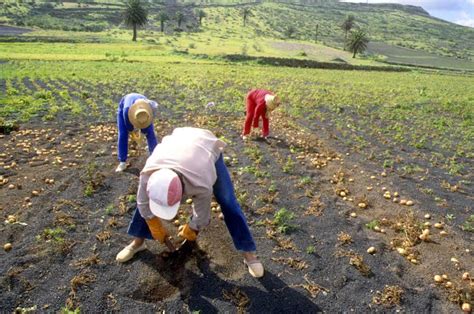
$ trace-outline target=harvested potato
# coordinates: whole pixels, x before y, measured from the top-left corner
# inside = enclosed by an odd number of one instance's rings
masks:
[[[8,252],[12,249],[12,245],[11,243],[8,243],[4,244],[4,249],[7,253]]]

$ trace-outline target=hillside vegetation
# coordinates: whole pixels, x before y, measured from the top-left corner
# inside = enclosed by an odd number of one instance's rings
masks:
[[[281,51],[290,51],[289,56],[305,57],[327,61],[337,58],[348,61],[349,57],[342,51],[345,35],[340,26],[347,15],[355,16],[355,27],[366,30],[373,45],[369,52],[374,60],[401,63],[396,57],[400,55],[399,47],[408,48],[406,56],[413,64],[435,66],[438,61],[435,56],[463,58],[469,63],[458,64],[457,68],[471,68],[470,64],[474,57],[474,29],[457,25],[431,17],[426,11],[418,7],[387,4],[364,4],[342,3],[331,1],[306,1],[306,3],[274,2],[240,4],[232,1],[207,1],[191,3],[184,2],[171,4],[149,3],[149,22],[146,28],[149,41],[159,40],[160,26],[159,15],[164,11],[169,18],[164,24],[165,34],[177,36],[184,32],[196,34],[194,39],[178,45],[179,39],[175,48],[194,48],[200,42],[206,42],[220,53],[238,53],[255,55],[286,56]],[[118,1],[80,3],[76,2],[22,4],[10,2],[0,9],[0,21],[6,24],[54,30],[96,32],[99,41],[117,40],[118,28],[125,28],[121,15],[123,4]],[[328,48],[336,48],[340,53],[335,54],[325,48],[323,52],[313,52],[316,46]],[[184,13],[184,20],[180,28],[177,24],[176,12]],[[250,12],[244,27],[242,12],[244,8],[249,8]],[[197,15],[199,10],[205,11],[205,16],[200,27]],[[444,67],[456,67],[456,58],[450,62],[441,62]],[[278,41],[298,43],[298,45],[280,45]],[[412,58],[412,49],[417,50],[418,57]],[[143,39],[143,34],[139,33],[139,38]]]

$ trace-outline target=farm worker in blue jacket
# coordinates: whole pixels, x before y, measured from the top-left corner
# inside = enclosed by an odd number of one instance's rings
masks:
[[[124,96],[120,101],[117,114],[118,133],[118,156],[119,164],[115,172],[120,172],[126,169],[127,165],[126,163],[128,155],[128,141],[129,133],[134,131],[139,133],[139,130],[146,135],[149,152],[152,153],[157,144],[157,140],[154,132],[153,119],[156,115],[158,105],[155,101],[149,100],[143,95],[136,93],[131,93]]]

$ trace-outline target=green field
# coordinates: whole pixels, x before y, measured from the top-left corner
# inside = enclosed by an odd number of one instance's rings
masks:
[[[41,45],[35,48],[24,49],[34,44],[9,45],[4,50],[13,49],[31,51],[30,59],[44,59],[45,61],[14,61],[4,64],[1,78],[6,84],[0,115],[4,120],[25,120],[39,112],[48,112],[44,118],[53,119],[58,112],[67,112],[74,107],[74,112],[91,114],[87,107],[99,108],[104,104],[108,104],[110,115],[101,118],[113,119],[115,103],[121,95],[131,90],[151,95],[168,108],[197,109],[210,101],[216,101],[223,111],[242,112],[243,97],[248,89],[260,86],[270,86],[284,97],[286,105],[284,110],[293,116],[311,119],[330,120],[346,139],[348,145],[353,145],[362,150],[370,144],[365,137],[376,137],[383,141],[389,141],[394,146],[403,145],[415,149],[420,146],[429,147],[437,154],[443,155],[449,167],[448,158],[466,156],[472,159],[474,150],[474,91],[468,87],[473,83],[473,77],[417,73],[398,73],[299,69],[255,66],[232,65],[221,61],[210,61],[172,55],[160,57],[156,55],[146,56],[148,45],[140,45],[142,49],[126,49],[122,46],[103,46],[104,54],[95,54],[101,48],[95,44],[48,44],[43,46],[50,52],[43,51]],[[30,80],[35,87],[26,86],[23,80]],[[87,97],[82,97],[81,90],[87,90]],[[121,51],[130,51],[130,55],[120,55]],[[56,59],[77,61],[46,61]],[[35,85],[38,80],[42,82],[40,86]],[[48,87],[44,91],[42,87],[45,83]],[[98,109],[91,112],[100,113]]]

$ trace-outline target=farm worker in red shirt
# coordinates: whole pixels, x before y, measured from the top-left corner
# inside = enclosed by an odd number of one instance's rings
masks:
[[[140,134],[137,132],[141,132],[146,135],[149,152],[152,153],[157,144],[157,140],[154,130],[153,119],[156,115],[158,105],[155,101],[149,100],[143,95],[136,93],[131,93],[124,96],[120,101],[117,114],[118,138],[118,156],[119,164],[116,169],[116,172],[120,172],[126,169],[127,166],[126,162],[128,155],[128,141],[129,133],[131,133],[132,140],[137,140]]]
[[[189,241],[196,241],[199,232],[210,223],[211,213],[211,199],[213,194],[221,207],[224,219],[236,249],[241,251],[249,272],[253,277],[262,277],[264,272],[263,264],[255,256],[256,245],[249,229],[246,219],[236,198],[229,173],[224,163],[222,152],[226,144],[208,130],[189,127],[175,128],[171,135],[165,136],[147,160],[145,166],[141,172],[137,196],[137,209],[134,214],[127,233],[134,236],[134,240],[117,255],[116,260],[120,262],[125,262],[131,259],[137,252],[146,249],[144,239],[154,239],[166,245],[170,251],[176,250],[160,220],[172,220],[177,214],[183,195],[192,196],[193,202],[193,214],[189,223],[180,226],[178,235]]]
[[[269,121],[268,114],[275,109],[280,105],[280,101],[279,97],[275,95],[271,92],[267,90],[259,89],[254,89],[249,92],[246,97],[246,117],[242,137],[245,141],[247,139],[252,127],[257,129],[259,126],[259,121],[262,117],[263,127],[262,132],[262,136],[266,139],[269,134]]]

